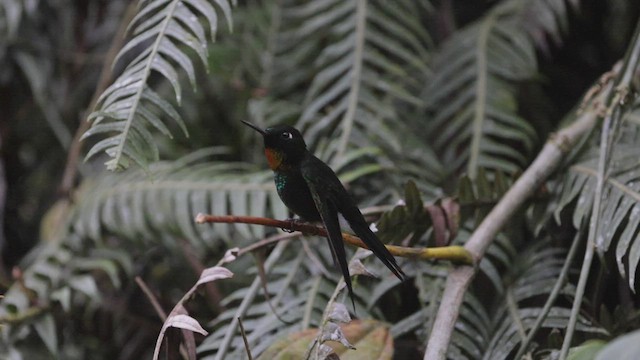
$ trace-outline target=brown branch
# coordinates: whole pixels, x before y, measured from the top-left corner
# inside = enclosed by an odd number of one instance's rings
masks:
[[[141,289],[146,296],[159,317],[163,322],[166,321],[167,315],[157,299],[151,290],[139,276],[135,276],[135,281]]]
[[[285,221],[260,217],[240,216],[218,216],[198,214],[195,219],[196,223],[200,224],[205,223],[237,223],[254,224],[284,229],[292,231],[300,231],[302,233],[327,237],[326,231],[323,227],[319,227],[311,224],[294,221]],[[428,259],[447,260],[458,263],[470,265],[474,265],[474,260],[470,253],[463,247],[459,246],[452,246],[433,248],[415,248],[390,245],[385,245],[392,255],[408,258],[419,259]],[[357,237],[346,233],[342,233],[344,241],[348,244],[366,249],[369,248]],[[268,244],[265,241],[263,245]]]
[[[247,355],[249,360],[253,360],[253,359],[248,341],[242,321],[241,317],[237,317],[238,322],[241,334],[244,344]]]

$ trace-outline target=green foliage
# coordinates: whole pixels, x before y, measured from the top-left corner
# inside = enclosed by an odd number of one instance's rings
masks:
[[[384,214],[380,219],[377,226],[379,237],[389,243],[397,243],[403,240],[411,234],[413,241],[410,242],[415,244],[415,240],[419,239],[426,231],[430,221],[425,210],[421,196],[414,182],[408,182],[405,188],[405,196],[404,203],[396,206],[390,211]]]
[[[428,106],[434,114],[430,133],[435,134],[435,147],[449,167],[449,171],[458,171],[464,168],[471,178],[476,177],[479,167],[511,173],[521,170],[527,163],[531,153],[539,141],[534,127],[519,115],[515,95],[515,82],[533,78],[536,68],[536,60],[533,46],[520,22],[520,9],[515,2],[506,2],[475,23],[458,32],[445,43],[434,61],[434,74],[430,79],[424,95]]]
[[[458,2],[355,0],[344,1],[248,0],[232,7],[227,0],[142,0],[128,24],[129,38],[114,60],[107,50],[128,1],[89,1],[84,4],[6,0],[0,3],[0,100],[9,122],[3,126],[1,170],[7,171],[7,214],[0,213],[10,230],[16,216],[40,217],[56,193],[68,149],[78,144],[72,134],[79,114],[88,112],[92,126],[82,137],[98,141],[87,146],[87,162],[77,165],[71,155],[67,169],[79,168],[82,175],[78,185],[63,189],[62,198],[42,222],[42,241],[20,262],[11,277],[0,271],[0,358],[149,358],[162,324],[148,303],[156,302],[166,309],[185,302],[189,317],[184,326],[199,332],[197,355],[204,358],[243,358],[246,350],[237,327],[241,317],[252,354],[257,357],[277,341],[286,341],[322,324],[329,300],[341,282],[324,239],[304,238],[243,224],[194,224],[196,213],[287,218],[289,213],[278,198],[262,155],[262,143],[239,124],[244,118],[262,126],[289,122],[302,130],[311,149],[333,166],[361,204],[377,205],[363,212],[375,219],[379,236],[386,242],[417,247],[465,243],[480,222],[532,160],[550,132],[586,113],[602,111],[589,106],[578,112],[579,96],[627,47],[639,4],[620,0],[595,4],[566,0],[505,0],[467,7]],[[568,244],[589,226],[599,168],[599,123],[549,181],[534,191],[537,198],[523,206],[488,249],[462,305],[447,357],[458,359],[510,359],[528,331],[539,331],[528,349],[537,359],[554,353],[568,321],[580,262],[569,263],[569,275],[548,315],[541,310],[562,274]],[[592,265],[600,274],[587,284],[589,297],[578,318],[579,341],[617,336],[633,327],[638,313],[635,276],[640,263],[638,171],[638,132],[640,101],[629,95],[610,145],[596,244],[603,261]],[[376,258],[367,259],[358,251],[353,264],[380,277],[355,276],[357,318],[388,321],[396,355],[421,357],[432,330],[451,263],[398,258],[409,279],[400,284]],[[202,271],[224,257],[227,248],[242,247],[270,236],[289,238],[266,250],[267,296],[263,293],[258,268],[244,252],[226,264],[235,275],[232,280],[206,285],[191,298],[180,300]],[[96,95],[97,107],[87,110],[105,55],[116,74],[107,89]],[[618,351],[618,344],[586,343],[575,347],[570,356],[591,358]],[[132,162],[141,165],[119,173],[104,172],[94,155],[107,152],[107,169],[122,170]],[[143,295],[132,280],[138,275],[154,295]],[[187,139],[172,139],[177,129],[193,135]],[[583,82],[566,76],[575,68]],[[217,31],[223,21],[234,33]],[[542,317],[542,329],[532,329],[536,318]],[[584,28],[600,29],[601,35],[585,33]]]
[[[60,354],[59,339],[67,336],[59,333],[53,315],[57,309],[67,313],[81,310],[86,307],[93,308],[101,306],[103,301],[104,284],[99,286],[99,279],[107,280],[111,288],[120,288],[121,278],[131,276],[133,272],[133,260],[125,251],[109,249],[89,249],[83,246],[81,239],[76,235],[70,235],[51,244],[44,244],[33,252],[25,264],[26,270],[20,274],[19,284],[10,288],[4,295],[0,308],[0,322],[6,324],[1,327],[3,349],[0,353],[3,357],[9,354],[18,354],[28,350],[30,346],[21,341],[25,333],[29,333],[32,328],[41,340],[38,346],[45,345],[45,349],[41,350],[43,354],[56,355]]]
[[[637,145],[637,139],[638,129],[636,124],[628,122],[624,124],[610,158],[603,196],[605,200],[599,219],[599,232],[596,238],[596,247],[602,253],[615,249],[615,258],[618,270],[623,277],[628,277],[629,285],[631,289],[635,288],[636,283],[635,279],[636,271],[640,262],[640,245],[634,240],[640,224],[640,189],[637,181],[640,176],[640,165],[637,160],[640,153],[640,149]],[[598,170],[598,153],[594,151],[587,151],[577,162],[569,168],[564,179],[560,200],[555,212],[556,218],[559,219],[562,211],[569,207],[572,211],[572,224],[577,228],[589,220],[594,199]]]
[[[141,1],[139,11],[129,24],[133,36],[121,50],[114,62],[126,55],[137,46],[151,42],[145,49],[129,62],[121,75],[102,93],[97,103],[97,110],[88,116],[94,125],[82,136],[86,138],[95,134],[116,133],[96,143],[87,154],[87,159],[104,150],[111,159],[106,163],[108,170],[121,170],[127,168],[131,159],[145,169],[149,160],[158,161],[158,150],[152,135],[146,127],[150,125],[167,136],[171,137],[171,133],[161,118],[165,116],[175,120],[187,136],[187,129],[180,115],[170,103],[152,90],[149,84],[152,71],[159,73],[173,85],[176,101],[180,104],[182,96],[182,91],[175,64],[185,72],[192,86],[196,87],[195,70],[192,61],[180,46],[192,49],[207,66],[207,40],[204,27],[197,19],[200,15],[209,26],[210,38],[215,38],[218,21],[216,11],[210,3],[204,0],[170,1]],[[231,10],[227,0],[216,0],[222,10],[231,29]]]
[[[640,332],[637,330],[626,335],[620,337],[614,340],[605,346],[601,346],[600,350],[594,358],[596,360],[612,359],[613,358],[624,360],[628,360],[633,359],[638,350],[638,341],[640,338]]]
[[[85,183],[78,195],[78,203],[72,221],[73,231],[80,236],[99,242],[107,234],[113,234],[145,244],[153,238],[164,240],[168,246],[175,242],[173,235],[188,239],[198,251],[216,247],[219,241],[224,241],[229,246],[245,246],[248,240],[264,237],[264,227],[250,227],[245,224],[228,225],[224,224],[194,224],[194,216],[199,213],[247,215],[251,216],[285,218],[287,211],[277,196],[271,175],[248,164],[219,161],[204,161],[210,156],[223,154],[225,149],[213,148],[198,151],[174,162],[157,163],[149,169],[150,176],[145,172],[132,170],[125,174],[105,175],[98,181]]]

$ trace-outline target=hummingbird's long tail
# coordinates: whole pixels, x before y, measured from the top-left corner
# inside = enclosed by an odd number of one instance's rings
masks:
[[[403,282],[406,275],[398,265],[395,258],[378,238],[370,229],[366,222],[351,222],[350,225],[352,229],[355,233],[367,246],[389,269],[389,270]]]

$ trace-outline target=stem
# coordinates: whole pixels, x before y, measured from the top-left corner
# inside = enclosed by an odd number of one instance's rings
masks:
[[[301,232],[307,234],[317,235],[327,237],[327,233],[324,228],[313,225],[290,221],[284,221],[273,219],[259,217],[239,216],[218,216],[199,214],[195,218],[196,223],[240,223],[261,225]],[[408,258],[425,260],[430,259],[447,260],[458,263],[470,265],[474,264],[474,259],[468,251],[462,246],[451,246],[432,248],[415,248],[390,245],[385,245],[392,255]],[[344,242],[348,244],[366,249],[369,248],[357,237],[346,233],[342,233]],[[258,244],[252,245],[250,249],[246,248],[242,250],[243,252],[249,251],[276,241],[282,240],[278,238],[268,241],[263,241]],[[290,236],[297,236],[297,234],[287,234]]]
[[[483,129],[484,123],[487,116],[486,111],[487,93],[488,81],[487,77],[488,67],[487,55],[488,49],[487,50],[488,39],[493,28],[496,22],[496,14],[492,13],[482,26],[479,33],[478,45],[476,49],[476,55],[477,71],[478,77],[476,81],[472,135],[467,168],[468,175],[472,178],[476,178],[478,169],[478,158],[481,151],[480,147],[482,138],[484,134]]]
[[[241,334],[244,344],[247,355],[249,360],[253,360],[253,359],[249,345],[245,331],[242,321],[243,320],[239,317],[237,318]]]
[[[611,124],[611,117],[606,117],[604,124],[601,139],[597,179],[597,183],[594,196],[594,202],[590,222],[588,238],[583,262],[568,325],[560,353],[560,360],[564,360],[568,354],[575,328],[590,271],[591,266],[595,249],[595,238],[599,231],[602,197],[602,191],[604,186],[606,167],[606,160],[608,156],[608,148],[609,132]]]

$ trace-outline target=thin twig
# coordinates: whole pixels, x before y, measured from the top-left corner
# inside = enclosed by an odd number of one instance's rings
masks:
[[[264,295],[265,301],[269,307],[276,318],[283,323],[287,325],[293,325],[293,323],[286,320],[281,316],[275,306],[278,302],[273,302],[269,293],[267,282],[267,277],[266,272],[264,268],[264,254],[260,253],[254,253],[254,257],[256,261],[256,265],[258,274],[260,280]]]
[[[183,238],[178,241],[185,257],[188,263],[192,268],[198,277],[207,267],[202,263],[193,246],[189,241]],[[217,282],[206,282],[203,286],[212,306],[216,312],[221,313],[225,310],[224,306],[222,304],[223,297],[216,283]]]
[[[167,315],[159,303],[159,302],[153,293],[143,280],[138,276],[136,276],[135,279],[136,282],[146,296],[161,320],[164,322],[166,321]],[[181,345],[179,350],[183,358],[187,358],[187,351],[185,347]],[[183,334],[186,330],[184,329],[180,329]]]
[[[247,337],[246,336],[245,330],[242,321],[241,317],[238,317],[237,319],[242,338],[244,343],[246,352],[249,360],[253,360]]]
[[[241,223],[261,225],[301,232],[303,233],[327,237],[326,230],[322,227],[318,227],[314,225],[291,221],[284,221],[273,219],[259,217],[241,216],[218,216],[199,214],[195,218],[196,223]],[[429,259],[446,260],[469,265],[474,264],[474,260],[470,253],[462,246],[451,246],[432,248],[417,248],[389,245],[385,245],[392,255],[408,258],[419,259]],[[348,244],[366,249],[369,248],[357,237],[346,233],[342,233],[343,239]]]
[[[566,282],[573,260],[576,255],[582,232],[578,232],[576,235],[568,252],[562,269],[558,278],[550,294],[538,316],[535,322],[530,329],[525,339],[522,343],[514,359],[521,359],[537,332],[541,327],[549,312],[555,302]]]
[[[147,297],[149,301],[160,318],[163,322],[166,320],[167,316],[166,312],[165,312],[152,292],[148,287],[144,281],[138,276],[136,276],[135,281]]]
[[[595,238],[599,231],[602,197],[606,174],[607,163],[608,151],[609,132],[611,123],[611,118],[607,117],[602,127],[602,131],[599,158],[597,180],[592,211],[589,228],[585,253],[582,265],[570,316],[562,346],[560,353],[560,360],[564,360],[568,354],[581,306],[595,251]]]

